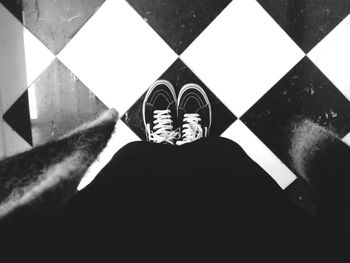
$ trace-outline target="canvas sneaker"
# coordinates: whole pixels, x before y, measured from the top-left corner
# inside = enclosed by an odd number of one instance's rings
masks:
[[[178,116],[179,124],[182,130],[181,138],[182,139],[176,142],[177,145],[181,145],[192,142],[205,137],[208,137],[211,125],[212,120],[212,116],[211,105],[207,96],[204,90],[198,84],[189,83],[182,87],[179,94],[178,99],[178,103],[177,107],[178,111]]]
[[[146,94],[143,104],[143,119],[145,127],[146,133],[146,137],[147,141],[158,143],[165,143],[174,144],[176,139],[180,138],[180,134],[179,129],[174,131],[174,123],[177,119],[176,103],[177,103],[175,90],[170,82],[165,80],[158,80],[149,88]]]

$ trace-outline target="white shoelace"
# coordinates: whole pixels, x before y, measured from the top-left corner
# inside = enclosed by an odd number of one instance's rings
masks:
[[[195,114],[185,114],[184,117],[182,129],[182,140],[176,142],[177,145],[181,145],[187,143],[197,140],[203,137],[203,130],[199,122],[201,119],[197,113],[193,113]],[[207,132],[207,130],[204,131]]]
[[[173,140],[178,138],[180,134],[178,129],[174,131],[173,130],[172,120],[171,118],[170,111],[169,109],[167,110],[156,110],[155,109],[154,114],[153,131],[151,131],[150,126],[150,124],[147,124],[147,132],[149,135],[149,141],[157,143],[167,142],[173,145],[174,144]]]

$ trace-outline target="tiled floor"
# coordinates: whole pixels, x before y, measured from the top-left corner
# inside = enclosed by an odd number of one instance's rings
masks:
[[[205,91],[209,98],[211,105],[213,113],[212,118],[213,119],[212,124],[210,131],[212,136],[219,136],[237,119],[231,111],[223,104],[221,102],[195,74],[184,64],[179,57],[159,78],[160,79],[165,79],[171,82],[175,89],[177,96],[179,93],[181,88],[187,83],[196,83],[200,85]],[[146,135],[143,120],[140,116],[142,116],[142,106],[146,92],[145,92],[127,112],[122,116],[122,120],[138,135],[140,139],[146,140]]]
[[[42,143],[93,117],[106,107],[114,107],[119,111],[121,118],[111,142],[98,162],[90,169],[88,182],[118,149],[130,141],[144,139],[144,130],[140,108],[142,99],[148,87],[157,79],[164,78],[172,81],[177,91],[187,82],[197,82],[207,90],[214,109],[213,135],[222,135],[238,142],[257,163],[271,175],[282,188],[288,187],[297,177],[287,162],[288,127],[293,120],[300,118],[309,118],[326,127],[331,127],[341,136],[350,142],[350,75],[348,71],[350,64],[350,2],[346,0],[307,0],[303,1],[289,0],[282,1],[266,0],[164,0],[142,0],[56,1],[38,0],[0,1],[0,37],[1,110],[5,120],[1,123],[8,154]],[[68,118],[65,114],[56,114],[59,108],[69,104],[72,108],[69,114],[78,120],[63,127],[62,122]],[[41,121],[47,124],[44,139],[39,140],[34,125]],[[52,103],[43,107],[44,89],[48,90]],[[48,112],[44,115],[37,112],[41,110]],[[83,111],[90,114],[81,115]]]

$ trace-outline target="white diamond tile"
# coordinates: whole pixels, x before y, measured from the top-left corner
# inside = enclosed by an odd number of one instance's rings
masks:
[[[93,181],[93,180],[103,168],[112,158],[116,152],[128,143],[135,141],[139,141],[140,140],[133,131],[131,131],[120,119],[116,125],[115,130],[103,151],[100,153],[96,161],[91,165],[82,179],[77,189],[80,191]]]
[[[348,133],[344,138],[343,136],[342,141],[345,143],[350,146],[350,133]]]
[[[9,108],[20,96],[26,89],[54,59],[54,55],[34,36],[5,8],[0,3],[0,91],[2,95],[2,109],[5,113]]]
[[[317,45],[308,53],[308,56],[317,66],[350,101],[350,30],[350,14],[332,31]]]
[[[58,57],[101,101],[111,108],[116,108],[122,115],[139,97],[172,63],[178,57],[175,53],[126,1],[122,0],[107,0],[95,14],[61,52]]]
[[[279,185],[283,189],[284,189],[293,182],[296,178],[295,174],[277,158],[269,148],[241,121],[237,120],[223,133],[222,137],[224,137],[232,140],[239,144],[251,158],[271,176]]]
[[[24,28],[23,30],[25,61],[27,81],[27,86],[29,86],[50,64],[54,61],[55,57],[52,52],[48,49],[46,47],[43,43],[34,36],[31,32]]]
[[[304,57],[304,53],[255,0],[234,0],[208,27],[181,56],[184,61],[236,116],[240,117],[264,94],[298,62]]]

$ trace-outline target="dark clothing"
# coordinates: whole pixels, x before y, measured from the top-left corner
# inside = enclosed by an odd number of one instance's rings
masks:
[[[349,146],[337,139],[325,146],[323,151],[319,151],[315,157],[307,172],[310,178],[311,183],[313,187],[318,194],[318,197],[322,202],[326,206],[344,222],[348,229],[350,229],[350,150]]]
[[[344,242],[336,234],[327,230],[319,223],[294,205],[270,176],[259,167],[236,143],[224,138],[211,138],[198,141],[178,147],[169,145],[144,142],[134,142],[127,145],[117,152],[113,158],[91,184],[71,198],[50,217],[48,223],[42,228],[45,242],[51,246],[52,242],[60,240],[60,251],[88,244],[91,249],[108,246],[108,251],[116,258],[125,253],[131,258],[136,256],[146,259],[151,254],[151,259],[159,258],[164,262],[178,258],[182,261],[191,261],[212,258],[216,261],[238,259],[242,257],[247,261],[251,259],[270,260],[296,259],[299,263],[307,259],[320,259],[333,260],[342,253],[340,245]],[[82,253],[89,253],[85,247]]]
[[[160,250],[172,248],[179,252],[184,248],[192,250],[197,246],[201,249],[197,252],[203,255],[211,251],[221,251],[215,256],[243,254],[247,257],[269,258],[282,256],[288,258],[308,255],[313,259],[320,258],[324,259],[328,256],[333,260],[340,252],[340,244],[344,244],[339,237],[325,229],[322,225],[294,205],[284,194],[274,180],[253,161],[247,155],[236,143],[224,138],[211,138],[198,141],[178,147],[169,145],[140,142],[131,143],[120,150],[90,185],[77,194],[58,211],[51,219],[55,227],[64,226],[58,231],[65,234],[72,231],[86,237],[86,228],[103,236],[109,236],[122,247],[142,248]]]

